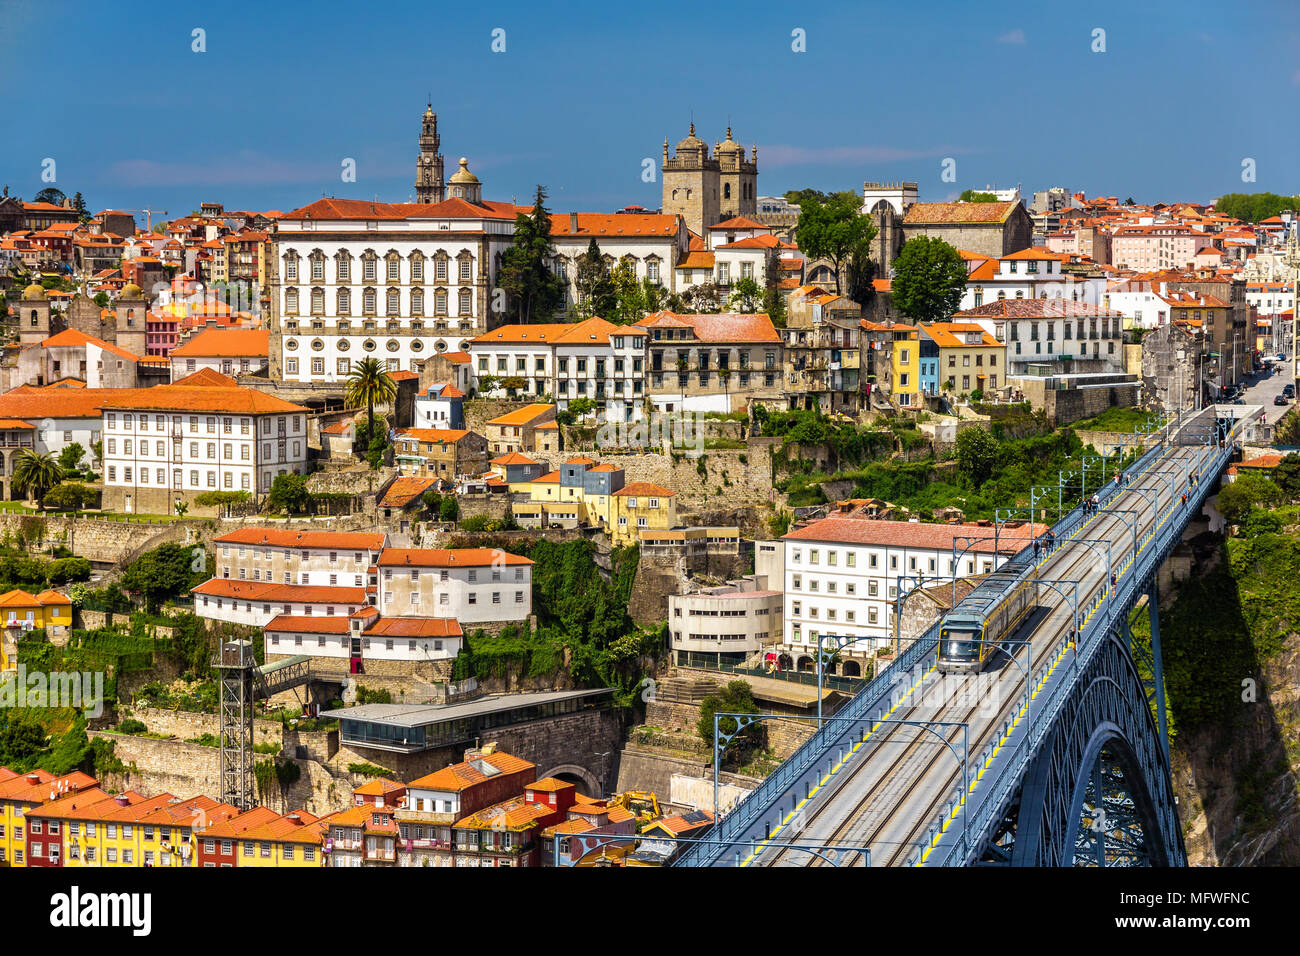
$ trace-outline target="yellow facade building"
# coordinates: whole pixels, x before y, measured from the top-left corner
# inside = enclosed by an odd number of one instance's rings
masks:
[[[897,404],[904,407],[916,406],[920,404],[920,366],[919,355],[920,351],[917,333],[912,332],[908,338],[894,340],[890,343],[892,350],[891,373],[891,392]]]

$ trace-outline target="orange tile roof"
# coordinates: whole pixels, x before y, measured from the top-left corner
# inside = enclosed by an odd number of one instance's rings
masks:
[[[553,236],[592,235],[620,236],[626,238],[641,236],[675,236],[678,230],[678,216],[670,214],[633,213],[601,214],[597,213],[551,213],[551,231]],[[577,233],[570,231],[571,215],[577,215]]]
[[[278,818],[278,814],[266,806],[257,806],[248,810],[205,827],[201,831],[204,837],[211,838],[227,838],[236,837],[255,827],[260,826],[270,821]]]
[[[0,801],[11,801],[17,803],[44,803],[62,790],[66,792],[84,791],[88,788],[96,786],[98,780],[80,771],[77,771],[58,777],[45,770],[38,769],[24,774],[17,774],[0,781]]]
[[[25,421],[16,419],[0,418],[0,429],[9,429],[34,430],[35,426]]]
[[[618,326],[599,317],[593,317],[582,322],[563,324],[517,324],[505,325],[469,340],[472,345],[485,346],[500,343],[521,344],[608,345],[611,335],[630,336],[634,337],[643,333],[633,326]]]
[[[555,406],[551,404],[539,403],[533,403],[490,420],[485,424],[496,426],[510,426],[525,425],[545,414],[555,410]]]
[[[701,250],[691,250],[677,264],[675,269],[705,269],[712,270],[716,263],[716,257],[714,252]]]
[[[436,397],[438,399],[444,399],[465,398],[465,393],[450,383],[434,383],[430,388],[439,390]]]
[[[539,463],[518,452],[513,452],[491,459],[490,463],[496,465],[535,465]]]
[[[974,524],[940,524],[886,520],[832,514],[786,534],[783,541],[841,543],[906,547],[949,552],[956,537],[982,536],[986,529]],[[1005,527],[1001,530],[999,549],[1004,543],[1020,549],[1032,537],[1029,526],[1024,525],[1015,528]],[[990,553],[994,552],[994,541],[990,538],[970,545],[973,552]],[[1047,525],[1036,524],[1037,533],[1041,535],[1047,531]]]
[[[280,219],[285,221],[302,220],[393,220],[416,219],[488,219],[513,221],[523,207],[517,207],[512,204],[488,200],[480,205],[457,198],[449,199],[439,203],[384,203],[362,200],[340,199],[331,197],[318,200],[308,205],[284,214]]]
[[[956,202],[923,203],[918,201],[909,208],[904,218],[904,225],[983,223],[1000,223],[1006,221],[1019,203],[1015,202],[962,203]]]
[[[414,439],[421,442],[436,443],[446,443],[455,444],[473,433],[464,429],[427,429],[411,428],[396,431],[396,437],[401,438]]]
[[[269,329],[214,328],[201,331],[184,343],[172,349],[170,357],[267,357],[269,353]]]
[[[481,761],[496,769],[500,774],[510,774],[536,769],[536,765],[506,752],[498,751],[491,754],[482,754],[474,757],[472,762],[462,762],[453,764],[412,781],[408,785],[408,790],[416,788],[449,792],[459,792],[490,778],[473,764]]]
[[[454,638],[461,637],[463,633],[459,622],[454,618],[396,617],[387,616],[381,618],[365,632],[367,636],[415,638]]]
[[[706,342],[743,342],[780,343],[781,339],[767,313],[753,313],[679,314],[664,310],[647,316],[634,325],[645,328],[689,326],[694,329],[697,339]]]
[[[617,497],[641,496],[668,497],[676,496],[674,491],[653,483],[641,481],[632,483],[613,493]]]
[[[720,222],[707,228],[711,230],[740,229],[750,229],[769,230],[770,227],[743,216],[736,216]]]
[[[263,628],[266,633],[346,634],[350,626],[348,616],[322,616],[290,615],[280,614],[271,619]]]
[[[439,479],[431,477],[413,477],[409,476],[396,478],[386,491],[380,503],[380,507],[403,507],[422,495],[432,486],[436,485]]]
[[[466,567],[486,567],[496,565],[533,565],[533,560],[512,553],[489,548],[437,549],[414,549],[386,548],[381,554],[377,563],[381,567],[420,567],[443,568]]]
[[[88,345],[93,345],[130,361],[138,362],[141,357],[104,340],[91,336],[76,329],[68,328],[35,344],[42,348],[83,348]]]
[[[383,547],[386,537],[385,533],[320,531],[310,530],[301,531],[254,527],[243,528],[214,537],[213,544],[239,544],[290,548],[350,551],[378,551]]]
[[[270,582],[239,581],[228,579],[214,578],[192,589],[193,594],[232,598],[249,601],[285,603],[359,605],[366,603],[365,588],[359,587],[278,584]]]

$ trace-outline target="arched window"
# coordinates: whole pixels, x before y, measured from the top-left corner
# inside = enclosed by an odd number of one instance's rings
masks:
[[[290,288],[285,291],[285,313],[289,315],[296,315],[298,312],[298,290]]]
[[[391,315],[396,315],[400,314],[400,293],[398,289],[394,288],[390,288],[386,294],[386,314]]]
[[[311,290],[311,315],[323,315],[325,310],[325,296],[323,288],[316,287]]]
[[[472,311],[472,294],[470,290],[466,289],[461,289],[458,298],[458,315],[469,315]]]
[[[730,183],[726,183],[724,186],[724,199],[731,199],[731,192]]]
[[[350,294],[350,290],[345,288],[339,290],[337,294],[337,306],[336,310],[338,315],[348,315],[351,313]]]
[[[424,281],[424,257],[419,251],[413,252],[410,257],[411,273],[411,282],[416,283]]]
[[[363,291],[363,313],[366,315],[374,315],[376,311],[377,296],[376,291],[372,288],[368,288]]]
[[[434,292],[435,315],[440,315],[444,316],[448,314],[448,297],[446,289],[439,289]]]
[[[411,311],[412,315],[422,315],[424,310],[424,297],[423,290],[419,289],[413,289],[411,295]]]

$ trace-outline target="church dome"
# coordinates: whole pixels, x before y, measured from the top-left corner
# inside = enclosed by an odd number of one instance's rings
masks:
[[[449,178],[449,183],[462,184],[479,184],[478,178],[468,170],[468,159],[462,156],[459,160],[459,170]]]
[[[743,146],[733,140],[732,135],[732,129],[728,127],[726,133],[726,138],[724,142],[720,144],[717,150],[718,153],[739,153],[743,154],[744,150]]]
[[[34,283],[27,286],[21,295],[21,299],[26,301],[46,299],[47,295],[45,289],[38,284]]]
[[[692,121],[689,128],[689,135],[677,143],[677,151],[680,152],[684,150],[707,150],[707,144],[702,140],[695,136],[695,127]]]
[[[140,286],[134,283],[127,283],[122,289],[118,298],[129,299],[136,299],[143,298],[143,291]]]

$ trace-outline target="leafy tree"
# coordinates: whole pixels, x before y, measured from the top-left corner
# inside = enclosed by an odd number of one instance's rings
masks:
[[[44,496],[63,479],[64,472],[62,467],[51,453],[37,454],[34,449],[22,449],[16,458],[13,470],[12,481],[14,489],[28,497],[43,501]]]
[[[345,400],[351,405],[365,405],[367,409],[367,438],[373,441],[374,421],[374,404],[391,405],[396,397],[396,385],[382,362],[378,358],[369,357],[354,363],[345,386]]]
[[[983,203],[996,202],[998,197],[993,193],[976,191],[972,189],[967,189],[962,192],[958,198],[959,202]]]
[[[439,519],[444,522],[454,522],[458,519],[459,509],[458,499],[453,495],[447,495],[441,500],[439,511]]]
[[[855,250],[848,260],[846,270],[846,295],[864,309],[868,308],[875,299],[874,279],[876,274],[876,263],[870,257],[867,249]]]
[[[108,308],[111,301],[107,293],[101,291],[94,296],[93,301],[102,309]]]
[[[774,289],[769,289],[764,292],[763,309],[776,327],[781,328],[785,327],[787,319],[785,300],[781,292]]]
[[[712,314],[721,312],[721,290],[714,282],[709,281],[692,286],[686,290],[682,297],[686,312],[694,314]]]
[[[981,427],[967,427],[958,433],[956,441],[956,456],[959,471],[971,488],[979,488],[991,476],[999,458],[1000,448],[998,441]]]
[[[509,398],[514,399],[519,391],[527,388],[527,382],[522,376],[509,376],[500,381],[500,386],[506,390]]]
[[[701,703],[697,731],[701,738],[712,748],[714,741],[714,716],[718,713],[756,714],[761,713],[753,698],[752,688],[744,680],[732,680],[719,693],[707,695]],[[762,740],[761,723],[755,723],[746,728],[737,739],[749,745],[756,745]],[[718,720],[718,728],[721,733],[733,733],[737,725],[734,718],[724,717]]]
[[[440,511],[442,499],[441,493],[435,488],[429,488],[422,496],[422,502],[426,508],[434,515],[438,515]]]
[[[824,204],[834,199],[847,198],[861,204],[861,197],[854,191],[840,191],[829,193],[809,188],[790,190],[783,195],[787,201],[801,206],[805,203],[814,202]]]
[[[555,253],[551,237],[551,218],[545,204],[547,195],[543,186],[538,184],[532,213],[528,215],[521,213],[517,216],[513,245],[502,254],[498,276],[500,287],[507,293],[507,321],[515,323],[545,323],[564,303],[564,284],[551,267]]]
[[[594,235],[586,252],[578,257],[576,263],[575,286],[580,297],[576,309],[582,317],[599,316],[605,318],[615,315],[618,303],[613,283],[609,275],[609,270]]]
[[[567,410],[579,420],[584,419],[597,410],[598,406],[594,400],[588,397],[583,396],[568,401]]]
[[[63,449],[59,456],[59,463],[65,472],[74,471],[78,469],[85,455],[85,448],[79,442],[72,442]]]
[[[48,187],[39,191],[33,198],[34,202],[47,203],[62,206],[66,199],[65,194],[60,190],[54,187]]]
[[[46,746],[46,734],[43,725],[29,714],[18,708],[1,712],[8,716],[0,730],[0,766],[6,766],[17,772],[24,772],[34,766],[34,761]]]
[[[98,440],[93,442],[91,447],[94,457],[95,462],[102,462],[103,458],[103,444],[102,440]]]
[[[1300,496],[1300,456],[1295,453],[1290,453],[1283,457],[1277,467],[1273,469],[1272,479],[1283,491],[1289,499],[1293,500]]]
[[[182,501],[176,501],[174,505],[174,510],[177,517],[184,517],[188,511],[188,504]]]
[[[616,306],[613,316],[604,316],[617,324],[632,324],[663,308],[666,300],[666,294],[662,287],[652,282],[647,278],[638,279],[630,260],[619,263],[613,270],[610,278],[616,301]]]
[[[306,479],[300,475],[289,473],[276,476],[272,483],[267,502],[267,509],[271,512],[298,513],[304,510],[310,497],[306,484]]]
[[[56,486],[45,495],[44,503],[48,506],[61,510],[76,510],[85,508],[96,500],[98,492],[79,482],[66,482]]]
[[[1218,492],[1217,499],[1217,508],[1227,521],[1234,524],[1240,524],[1246,520],[1255,507],[1272,507],[1282,503],[1286,499],[1283,490],[1272,480],[1264,476],[1240,472],[1235,480]]]
[[[813,199],[801,205],[798,227],[799,248],[811,259],[825,258],[833,262],[836,280],[836,294],[840,293],[840,274],[845,263],[856,253],[869,253],[870,244],[877,231],[871,217],[861,212],[861,199],[854,194],[838,194],[825,203]]]
[[[497,375],[483,374],[477,377],[477,386],[480,393],[485,394],[489,394],[497,387],[498,381]]]
[[[57,587],[73,582],[87,581],[90,577],[92,568],[89,560],[81,557],[69,557],[51,561],[47,569],[47,583],[52,587]]]
[[[195,503],[202,507],[212,507],[217,505],[246,502],[251,500],[251,492],[242,491],[206,491],[195,496]]]
[[[1300,196],[1286,196],[1268,192],[1256,193],[1229,193],[1219,198],[1214,205],[1215,212],[1248,222],[1256,222],[1279,215],[1285,211],[1300,210]]]
[[[752,277],[743,277],[734,284],[729,300],[731,307],[742,313],[750,314],[756,312],[763,299],[764,291]]]
[[[78,214],[80,223],[90,222],[90,215],[85,200],[81,193],[78,191],[74,193],[73,202],[73,207]]]
[[[207,561],[195,561],[194,547],[175,543],[168,543],[145,553],[135,560],[122,575],[123,589],[141,596],[148,611],[154,613],[163,600],[181,595],[206,578]]]
[[[387,451],[392,445],[386,428],[380,428],[371,436],[367,450],[366,459],[372,470],[377,470],[382,467],[385,461]]]
[[[941,239],[927,236],[916,236],[905,243],[895,263],[891,291],[893,304],[906,316],[916,322],[947,320],[958,307],[966,285],[967,273],[964,262],[956,249]]]

